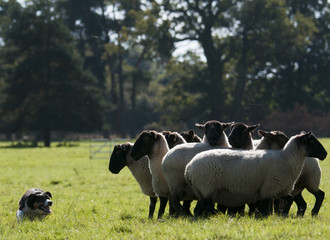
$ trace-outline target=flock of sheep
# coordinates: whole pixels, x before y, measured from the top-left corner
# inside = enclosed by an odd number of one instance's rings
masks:
[[[204,133],[202,140],[193,130],[180,133],[167,131],[159,132],[151,130],[144,131],[139,135],[134,144],[129,142],[115,146],[110,158],[109,169],[111,173],[118,174],[126,165],[140,186],[143,193],[150,197],[149,212],[149,219],[153,216],[158,197],[160,201],[158,218],[162,218],[168,201],[169,201],[169,214],[176,217],[181,216],[207,216],[211,214],[220,213],[234,215],[238,214],[244,215],[245,205],[249,205],[249,215],[267,216],[275,212],[286,217],[294,200],[298,208],[297,216],[304,216],[307,205],[301,194],[305,188],[317,198],[312,213],[313,217],[318,214],[324,198],[324,193],[319,187],[321,176],[321,170],[318,159],[323,160],[327,157],[327,152],[313,134],[303,132],[289,139],[283,132],[277,131],[266,132],[261,130],[257,131],[262,138],[257,140],[252,139],[251,133],[260,125],[247,125],[243,123],[223,123],[213,120],[202,124],[196,124]],[[192,200],[198,200],[192,214],[190,209]],[[227,128],[231,129],[228,138],[225,132]]]

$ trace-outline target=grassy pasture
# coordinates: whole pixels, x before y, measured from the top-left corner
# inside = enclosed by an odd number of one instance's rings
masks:
[[[208,219],[193,220],[180,218],[176,219],[168,217],[168,208],[163,220],[157,221],[155,216],[153,220],[147,220],[149,198],[141,193],[138,185],[127,168],[123,169],[118,175],[111,174],[108,170],[108,159],[100,160],[90,160],[88,142],[79,142],[76,146],[68,147],[55,147],[56,143],[50,148],[7,148],[11,143],[0,143],[0,239],[329,239],[330,233],[330,208],[329,204],[330,188],[330,156],[321,163],[323,174],[320,188],[327,194],[317,218],[312,218],[310,212],[314,203],[314,197],[305,190],[303,195],[308,203],[308,207],[304,218],[295,218],[296,206],[292,207],[288,219],[275,216],[259,220],[247,217],[239,218],[232,218],[225,216],[215,216]],[[15,215],[18,207],[18,200],[27,189],[36,187],[49,191],[53,194],[52,214],[43,221],[17,223]],[[330,139],[320,139],[329,153],[330,151]]]

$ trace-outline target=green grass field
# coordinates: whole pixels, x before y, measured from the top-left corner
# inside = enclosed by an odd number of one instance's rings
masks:
[[[123,169],[118,175],[111,174],[108,170],[109,159],[99,160],[89,160],[89,146],[87,142],[81,142],[72,147],[56,147],[54,142],[52,148],[7,148],[11,143],[0,143],[0,187],[0,239],[330,239],[330,208],[329,204],[330,188],[330,157],[321,162],[322,172],[321,188],[326,195],[318,217],[312,218],[310,212],[314,203],[314,197],[305,190],[303,195],[308,203],[308,207],[304,218],[295,218],[296,206],[292,207],[288,218],[273,216],[263,219],[256,219],[247,217],[239,218],[231,218],[227,216],[215,216],[208,219],[199,219],[169,218],[168,208],[162,221],[158,221],[156,212],[153,220],[147,219],[149,198],[142,194],[138,185],[127,168]],[[25,191],[34,187],[49,191],[53,194],[52,214],[43,221],[27,221],[20,223],[16,223],[16,213],[18,206],[18,201]],[[330,139],[320,139],[325,148],[330,152]]]

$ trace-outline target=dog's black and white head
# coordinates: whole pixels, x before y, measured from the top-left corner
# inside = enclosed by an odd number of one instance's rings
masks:
[[[31,220],[38,219],[43,219],[43,218],[51,213],[50,206],[52,206],[52,201],[50,200],[52,196],[50,192],[44,192],[43,190],[34,188],[27,191],[21,198],[19,202],[19,208],[16,214],[18,222],[24,219],[25,218],[27,218]]]

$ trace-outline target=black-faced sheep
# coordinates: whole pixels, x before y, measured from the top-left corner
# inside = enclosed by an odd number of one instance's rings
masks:
[[[251,133],[255,131],[255,129],[259,127],[259,124],[253,125],[248,125],[241,122],[237,122],[230,125],[230,133],[228,137],[228,140],[232,148],[235,149],[250,150],[254,148],[253,143],[253,139]],[[225,214],[225,213],[228,209],[228,214],[233,216],[237,214],[237,213],[242,216],[244,213],[245,205],[243,205],[239,207],[231,207],[229,208],[220,204],[218,204],[218,209],[221,213]],[[249,207],[252,208],[252,206]]]
[[[253,141],[252,137],[251,132],[255,131],[255,129],[259,127],[259,124],[255,125],[247,125],[241,122],[236,122],[238,123],[233,123],[230,127],[231,132],[230,133],[228,137],[229,142],[232,147],[232,148],[239,149],[247,149],[245,150],[253,149]]]
[[[109,171],[114,174],[118,174],[125,166],[127,166],[138,183],[141,189],[144,194],[150,197],[149,212],[148,218],[152,218],[154,213],[155,207],[157,201],[157,197],[153,191],[152,184],[152,177],[149,169],[148,162],[149,161],[147,156],[143,156],[139,161],[135,161],[134,159],[129,156],[133,143],[127,142],[128,143],[120,144],[115,146],[111,155],[109,165]]]
[[[217,202],[230,207],[236,207],[248,203],[252,203],[261,200],[263,206],[268,206],[270,199],[285,197],[290,200],[290,194],[305,162],[305,157],[316,157],[322,160],[326,158],[327,153],[322,145],[312,133],[302,133],[291,138],[282,150],[257,150],[253,151],[239,150],[210,150],[197,154],[186,167],[185,172],[185,178],[198,196],[201,202],[201,207],[197,215],[208,214],[214,211],[213,203]],[[270,212],[263,212],[262,215],[268,215]],[[284,214],[288,213],[289,209],[285,209]]]
[[[193,131],[195,130],[191,130],[187,131],[184,131],[179,134],[185,139],[187,143],[192,142],[202,142],[202,139]]]
[[[226,146],[230,147],[227,137],[224,131],[223,130],[229,127],[234,122],[228,123],[221,123],[218,121],[214,120],[210,120],[203,124],[196,123],[195,126],[202,130],[204,133],[203,137],[202,142],[207,143],[208,143],[212,146]]]
[[[314,216],[318,215],[319,211],[324,199],[325,193],[319,188],[321,177],[321,169],[319,164],[319,160],[315,158],[307,157],[304,165],[300,175],[295,184],[292,193],[293,199],[297,205],[298,210],[297,212],[297,216],[303,216],[306,210],[307,206],[306,202],[302,196],[302,191],[306,188],[310,193],[314,195],[316,200],[313,208],[311,212],[313,217]],[[288,138],[284,133],[277,131],[268,132],[259,130],[259,135],[263,136],[260,144],[257,149],[282,149],[288,140]],[[288,204],[285,208],[289,208]]]
[[[161,218],[164,213],[166,205],[168,200],[169,194],[169,189],[161,167],[161,162],[164,155],[169,151],[169,147],[164,135],[155,131],[146,130],[141,133],[136,140],[131,151],[130,155],[134,160],[138,160],[142,157],[146,155],[149,157],[149,165],[152,177],[152,184],[153,190],[160,199],[160,206],[158,218]],[[170,207],[170,213],[171,211],[171,205]]]
[[[190,205],[188,204],[182,208],[180,201],[185,200],[197,200],[197,198],[193,191],[190,187],[186,182],[184,178],[184,171],[186,166],[196,154],[209,149],[223,147],[228,148],[229,144],[224,130],[229,127],[232,123],[221,123],[218,121],[209,121],[203,125],[201,124],[195,124],[199,127],[205,131],[203,139],[208,143],[188,143],[179,145],[170,150],[164,157],[162,163],[162,169],[168,185],[170,193],[170,204],[173,208],[176,215],[191,215],[189,208]],[[213,145],[208,144],[212,143]]]
[[[179,133],[170,131],[162,131],[162,133],[165,137],[167,142],[170,149],[177,145],[181,144],[186,143],[186,141],[183,136],[182,137]]]

